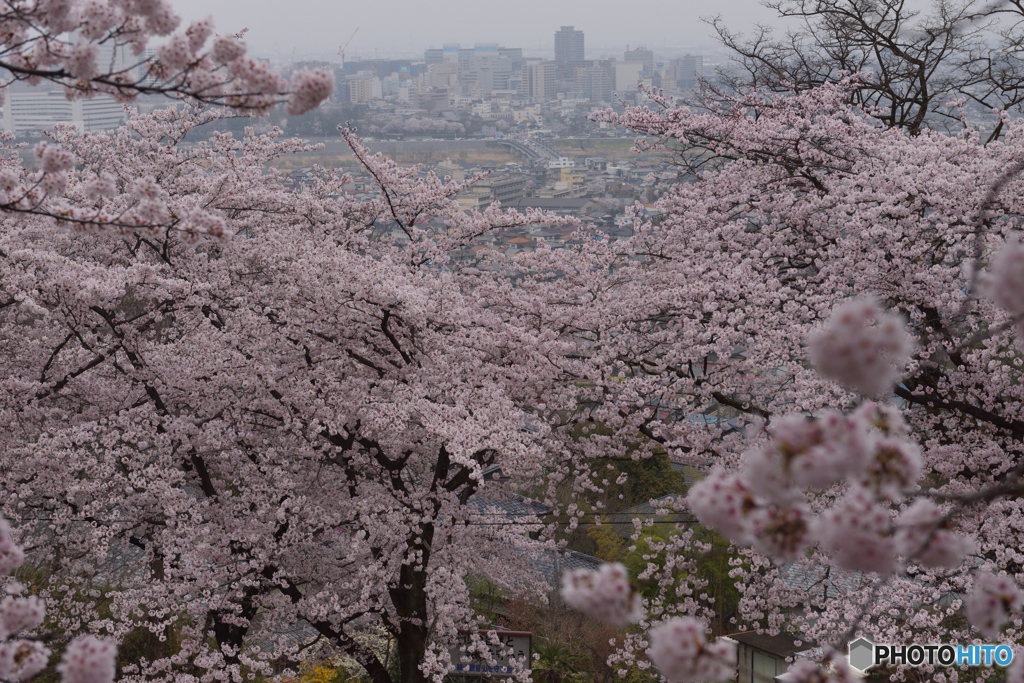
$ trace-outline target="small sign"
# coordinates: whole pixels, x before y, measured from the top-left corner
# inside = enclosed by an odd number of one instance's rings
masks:
[[[482,630],[475,633],[487,645],[496,664],[489,664],[479,653],[465,651],[472,643],[472,633],[467,631],[460,631],[458,643],[450,648],[450,658],[456,669],[450,675],[473,676],[511,676],[513,672],[512,659],[518,660],[524,669],[530,670],[532,660],[532,634],[528,632],[506,631],[488,631]],[[491,634],[497,637],[500,644],[494,644]],[[503,654],[511,650],[511,654]]]

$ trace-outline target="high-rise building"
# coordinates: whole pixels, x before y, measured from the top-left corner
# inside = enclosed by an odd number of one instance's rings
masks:
[[[455,43],[448,43],[441,49],[428,49],[424,54],[429,66],[427,86],[448,89],[458,85],[457,93],[474,97],[487,97],[494,91],[518,90],[523,61],[522,48],[505,48],[496,43],[476,43],[473,48],[464,48]]]
[[[347,84],[349,89],[349,102],[354,104],[359,103],[365,103],[373,100],[382,98],[383,94],[382,87],[382,81],[370,72],[363,72],[358,75],[349,79]]]
[[[517,74],[520,73],[523,60],[522,48],[512,48],[498,47],[498,54],[510,60],[513,72]]]
[[[519,94],[524,97],[532,98],[537,101],[546,101],[555,99],[557,93],[556,84],[556,66],[554,62],[524,63],[522,69],[522,81],[519,85]]]
[[[574,72],[574,88],[593,102],[609,102],[612,100],[613,84],[606,68],[598,66],[576,68]]]
[[[627,50],[625,51],[623,61],[628,62],[643,62],[643,71],[649,75],[654,74],[654,56],[653,51],[649,50],[642,46],[633,50],[629,50],[627,45]]]
[[[426,72],[425,65],[421,64],[414,66],[412,61],[407,59],[396,60],[392,59],[365,59],[353,58],[345,62],[342,68],[343,73],[350,76],[366,71],[372,71],[376,77],[383,78],[400,71],[405,67],[405,71],[415,75]]]
[[[696,87],[698,79],[703,76],[703,57],[700,55],[687,55],[672,61],[673,79],[679,88],[685,90],[689,90]]]
[[[446,90],[455,86],[458,80],[459,74],[459,68],[457,63],[447,62],[433,64],[429,66],[425,81],[426,87],[431,88],[438,88]]]
[[[584,60],[584,31],[574,30],[574,26],[561,26],[559,31],[555,33],[554,37],[555,41],[555,62],[578,62]]]
[[[459,79],[462,85],[462,93],[477,97],[488,97],[495,90],[507,90],[508,82],[513,73],[512,62],[507,58],[499,55],[495,52],[490,53],[480,52],[472,61],[469,69],[460,72]]]
[[[39,88],[15,87],[8,90],[3,109],[3,129],[19,135],[51,128],[58,123],[72,123],[81,131],[98,132],[117,128],[123,124],[126,117],[123,105],[106,97],[68,101],[63,91]]]

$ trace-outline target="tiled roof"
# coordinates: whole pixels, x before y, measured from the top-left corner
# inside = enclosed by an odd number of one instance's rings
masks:
[[[575,551],[569,550],[544,550],[533,562],[533,567],[552,588],[558,587],[562,573],[569,570],[582,569],[591,571],[595,570],[605,562],[599,558]]]
[[[760,650],[782,657],[790,657],[798,653],[803,652],[816,646],[814,642],[801,641],[797,637],[785,634],[771,635],[764,633],[759,634],[755,631],[747,631],[726,635],[731,639],[754,647]]]
[[[517,518],[535,516],[542,516],[550,513],[551,509],[538,502],[530,501],[518,496],[511,496],[505,499],[473,497],[468,501],[469,505],[476,507],[481,515],[499,515],[511,518]]]
[[[865,590],[873,581],[860,572],[839,569],[825,565],[814,565],[807,562],[795,562],[784,567],[780,579],[783,587],[798,593],[831,599],[855,594]]]

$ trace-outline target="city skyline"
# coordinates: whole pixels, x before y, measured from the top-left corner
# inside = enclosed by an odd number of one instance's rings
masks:
[[[586,34],[587,58],[601,57],[606,52],[621,51],[621,47],[645,45],[652,49],[711,49],[718,46],[709,29],[699,18],[720,13],[732,30],[749,31],[756,22],[772,23],[775,17],[753,0],[716,6],[712,12],[706,4],[687,0],[639,0],[628,7],[605,0],[565,0],[554,5],[528,0],[513,5],[450,0],[441,6],[398,0],[382,0],[372,6],[353,3],[330,4],[319,0],[298,0],[289,5],[289,22],[281,22],[272,0],[222,0],[217,3],[215,17],[217,30],[226,33],[248,28],[247,40],[253,49],[283,58],[294,52],[299,56],[327,58],[352,37],[345,54],[373,58],[376,54],[404,55],[449,43],[497,43],[520,46],[527,52],[554,52],[554,33],[563,25],[572,25]],[[176,9],[186,21],[203,18],[212,13],[209,4],[195,0],[173,0]]]

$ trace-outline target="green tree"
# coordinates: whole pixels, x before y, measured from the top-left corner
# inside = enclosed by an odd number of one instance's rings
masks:
[[[539,657],[535,661],[533,667],[533,678],[536,683],[571,683],[584,680],[580,673],[580,669],[585,663],[585,659],[582,654],[574,651],[569,647],[550,641],[546,644],[535,643],[534,650]]]

